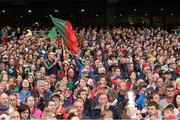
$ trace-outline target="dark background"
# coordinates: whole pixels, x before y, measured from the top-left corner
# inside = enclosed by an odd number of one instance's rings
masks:
[[[33,24],[37,22],[42,26],[51,26],[52,24],[49,17],[50,14],[56,17],[63,19],[67,19],[71,21],[74,26],[103,26],[107,25],[112,26],[120,26],[118,25],[125,26],[131,25],[138,26],[160,26],[166,29],[171,29],[175,27],[180,24],[180,0],[139,0],[0,0],[0,22],[1,26],[11,24],[15,26],[22,25],[29,25]],[[33,10],[30,14],[28,10]],[[84,8],[84,12],[80,11]]]

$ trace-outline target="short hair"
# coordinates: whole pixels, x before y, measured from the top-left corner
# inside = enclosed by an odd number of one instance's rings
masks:
[[[31,95],[31,96],[26,97],[25,100],[25,104],[29,98],[32,97],[34,100],[34,96]]]
[[[74,106],[76,102],[81,102],[84,108],[84,100],[80,97],[76,99],[73,103]]]
[[[103,73],[99,74],[99,82],[101,78],[105,78],[106,83],[107,81],[107,75]]]
[[[38,80],[37,83],[37,88],[39,88],[41,84],[44,84],[46,82],[42,80]]]
[[[114,73],[117,69],[119,69],[121,73],[121,69],[117,67],[114,69]]]
[[[78,90],[77,96],[78,95],[79,96],[82,92],[86,92],[86,90],[85,89],[82,89]]]
[[[155,106],[156,109],[160,108],[159,107],[159,105],[155,102],[153,101],[149,103],[148,106]]]
[[[167,88],[174,88],[175,89],[172,83],[168,83],[165,87],[165,90],[167,90]]]
[[[10,96],[15,96],[17,99],[18,97],[17,93],[13,92],[8,95]]]

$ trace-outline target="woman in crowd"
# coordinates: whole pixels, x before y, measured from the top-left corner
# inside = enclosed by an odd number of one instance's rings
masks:
[[[21,102],[24,102],[27,97],[31,95],[31,92],[30,83],[27,79],[23,79],[25,80],[22,80],[21,87],[18,93],[19,97]]]
[[[33,117],[37,119],[41,118],[42,115],[42,111],[40,109],[36,108],[35,104],[35,100],[33,96],[28,96],[25,100],[25,104],[27,105],[30,110],[30,113]]]
[[[35,120],[31,115],[30,110],[27,105],[23,104],[22,104],[18,107],[18,111],[20,115],[20,119],[23,120]]]

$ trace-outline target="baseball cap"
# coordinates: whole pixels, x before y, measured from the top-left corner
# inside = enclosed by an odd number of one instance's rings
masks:
[[[163,109],[163,111],[166,109],[170,109],[174,110],[175,106],[171,103],[167,104]]]

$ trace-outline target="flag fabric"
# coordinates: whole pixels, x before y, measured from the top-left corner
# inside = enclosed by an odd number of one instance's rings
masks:
[[[57,31],[60,35],[63,40],[65,45],[66,45],[69,50],[70,51],[71,51],[76,54],[78,54],[78,46],[76,37],[73,30],[70,22],[65,20],[60,19],[52,17],[51,18],[51,19],[55,26]]]
[[[48,36],[49,38],[54,39],[57,37],[56,27],[54,27],[49,31]]]

